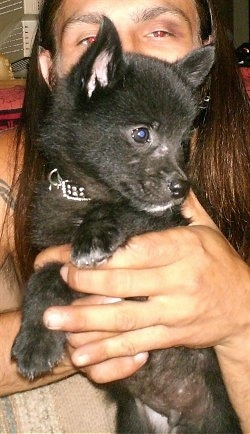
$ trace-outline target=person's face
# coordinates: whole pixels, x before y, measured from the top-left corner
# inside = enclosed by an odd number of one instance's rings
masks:
[[[118,31],[124,51],[135,52],[156,57],[172,62],[183,57],[191,50],[201,45],[199,34],[199,20],[194,0],[64,0],[62,9],[56,23],[57,49],[58,53],[56,59],[56,72],[60,75],[66,73],[77,61],[95,39],[100,25],[101,16],[106,15],[113,21]]]

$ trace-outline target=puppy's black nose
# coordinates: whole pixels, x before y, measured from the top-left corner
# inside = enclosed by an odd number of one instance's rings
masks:
[[[185,197],[190,187],[189,182],[185,180],[178,179],[171,182],[169,187],[173,197],[176,198],[176,199]]]

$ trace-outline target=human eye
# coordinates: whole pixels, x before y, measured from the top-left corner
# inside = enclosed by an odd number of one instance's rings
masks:
[[[92,35],[85,37],[79,40],[78,45],[83,45],[87,48],[91,46],[96,40],[97,35]]]
[[[149,33],[147,36],[150,38],[160,39],[168,37],[173,35],[174,34],[170,32],[165,30],[156,30],[154,31]]]
[[[170,39],[174,39],[182,37],[185,32],[186,26],[185,28],[186,24],[176,16],[167,16],[160,19],[153,20],[146,23],[144,30],[144,35],[147,38],[157,42],[158,41],[162,41]]]

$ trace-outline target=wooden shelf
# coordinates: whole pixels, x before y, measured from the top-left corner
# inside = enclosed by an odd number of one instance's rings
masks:
[[[13,79],[11,80],[0,80],[0,89],[8,88],[20,85],[25,85],[25,79]]]

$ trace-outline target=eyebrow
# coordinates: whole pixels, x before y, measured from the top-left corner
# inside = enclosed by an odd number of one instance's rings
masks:
[[[185,20],[188,24],[191,29],[192,27],[191,21],[185,12],[181,9],[175,6],[169,4],[163,7],[158,6],[150,8],[139,10],[135,12],[131,19],[137,24],[141,22],[149,21],[163,14],[168,13],[178,16]],[[68,28],[75,24],[83,23],[90,24],[101,24],[103,15],[99,13],[95,12],[90,13],[81,15],[74,15],[68,18],[63,25],[62,29],[61,38],[65,32],[66,32]]]
[[[133,21],[137,23],[147,21],[149,21],[163,14],[168,13],[178,16],[182,18],[191,26],[191,22],[189,18],[185,12],[181,9],[175,6],[169,4],[163,7],[156,7],[145,9],[138,11],[134,17],[133,16]]]
[[[62,37],[65,32],[66,32],[68,28],[75,24],[83,23],[90,24],[101,24],[102,20],[102,15],[101,15],[97,13],[88,13],[90,14],[78,15],[74,15],[68,18],[63,25],[61,35]]]

